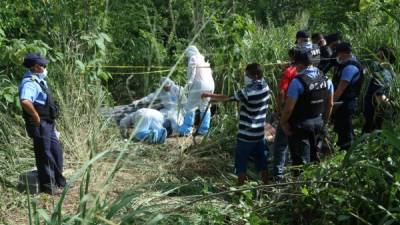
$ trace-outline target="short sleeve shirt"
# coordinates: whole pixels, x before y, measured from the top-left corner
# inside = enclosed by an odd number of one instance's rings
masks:
[[[37,82],[41,82],[47,88],[47,84],[45,80],[40,78],[31,72],[30,71],[24,74],[24,76],[19,87],[19,98],[21,101],[24,100],[28,100],[35,104],[45,105],[46,103],[47,98],[47,94],[43,91],[41,87]]]
[[[264,129],[270,96],[270,90],[268,86],[264,80],[256,80],[258,81],[253,81],[253,83],[240,90],[236,92],[232,98],[233,99],[240,102],[240,111],[238,137],[239,140],[247,142],[254,142],[259,141],[264,139]]]
[[[353,84],[358,80],[357,76],[359,75],[359,70],[356,66],[352,65],[348,65],[342,70],[341,79],[341,80],[346,81],[352,84]]]
[[[301,82],[296,78],[294,78],[290,84],[289,87],[287,96],[292,99],[295,100],[297,100],[300,95],[304,92],[304,88]],[[314,67],[309,67],[299,73],[300,74],[305,74],[310,77],[312,78],[317,76],[318,74],[318,68]],[[328,84],[328,90],[329,96],[332,96],[334,92],[334,89],[332,81],[329,78],[327,82]]]

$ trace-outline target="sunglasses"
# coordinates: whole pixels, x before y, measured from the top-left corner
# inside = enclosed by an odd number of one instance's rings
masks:
[[[44,68],[46,68],[48,66],[44,64],[40,64],[38,65]]]

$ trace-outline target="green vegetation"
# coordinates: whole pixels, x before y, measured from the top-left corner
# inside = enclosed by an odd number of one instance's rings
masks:
[[[295,32],[303,27],[313,31],[328,32],[341,31],[345,39],[354,44],[355,54],[368,64],[375,49],[383,45],[391,46],[400,56],[400,0],[325,1],[305,0],[279,1],[205,0],[199,1],[177,0],[160,1],[58,0],[27,1],[23,0],[0,1],[0,132],[0,224],[383,224],[400,224],[400,144],[398,116],[385,124],[383,131],[360,137],[350,151],[337,153],[324,159],[321,164],[308,166],[301,177],[294,179],[288,175],[285,183],[263,186],[253,182],[239,188],[235,187],[232,161],[236,127],[236,104],[222,105],[213,121],[212,133],[195,146],[190,139],[173,138],[164,146],[151,146],[123,141],[112,121],[102,118],[99,112],[101,106],[127,103],[157,87],[160,76],[170,75],[180,84],[184,84],[185,62],[181,59],[183,51],[192,40],[207,57],[213,68],[217,91],[228,94],[240,87],[244,66],[249,62],[256,61],[264,65],[267,82],[274,90],[282,68],[274,64],[287,59],[287,50],[293,45]],[[36,196],[18,193],[15,188],[19,173],[34,168],[34,159],[30,141],[26,134],[17,95],[19,82],[24,71],[21,63],[24,55],[30,51],[41,52],[51,59],[48,81],[57,89],[55,94],[62,107],[62,117],[56,126],[61,132],[66,161],[66,175],[73,185],[66,188],[62,197]],[[400,85],[397,79],[392,88],[393,104],[385,111],[396,111],[399,107]],[[394,65],[395,72],[400,73],[400,62]],[[176,70],[170,69],[177,63]]]

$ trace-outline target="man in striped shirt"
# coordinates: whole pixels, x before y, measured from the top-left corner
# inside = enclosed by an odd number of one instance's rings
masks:
[[[231,97],[219,94],[205,93],[204,92],[203,97],[211,97],[212,100],[219,101],[229,101],[231,100],[240,102],[240,109],[239,128],[237,138],[237,145],[235,155],[235,171],[238,176],[238,184],[243,185],[247,178],[246,172],[247,168],[247,163],[249,156],[253,156],[255,161],[257,170],[260,172],[261,178],[264,183],[267,183],[268,179],[267,174],[267,159],[266,152],[267,148],[264,136],[264,129],[269,100],[270,98],[270,90],[263,78],[263,72],[260,65],[256,63],[247,65],[244,78],[245,82],[245,87],[237,92]]]

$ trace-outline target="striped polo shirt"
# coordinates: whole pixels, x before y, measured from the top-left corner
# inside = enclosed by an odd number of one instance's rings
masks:
[[[242,141],[249,142],[255,142],[264,139],[264,129],[270,96],[271,96],[269,87],[263,79],[261,80],[254,80],[251,84],[240,90],[236,92],[232,98],[233,99],[240,102],[240,111],[239,124],[238,139]]]

